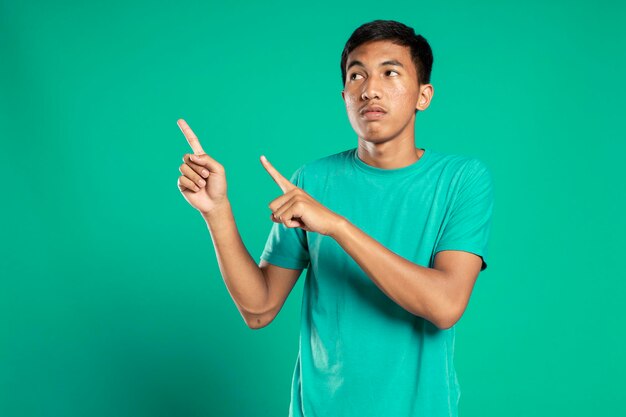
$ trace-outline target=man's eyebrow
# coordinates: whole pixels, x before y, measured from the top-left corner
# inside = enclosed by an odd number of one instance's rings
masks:
[[[390,60],[387,60],[381,63],[379,66],[392,65],[403,67],[403,64],[398,61],[394,59]],[[361,61],[355,60],[349,63],[346,69],[347,70],[351,68],[353,66],[358,65],[362,67],[365,67],[363,63]]]
[[[389,65],[394,65],[398,66],[403,67],[402,63],[396,60],[388,60],[381,63],[380,66]]]
[[[353,66],[358,65],[362,67],[364,67],[363,63],[357,60],[354,60],[349,63],[346,69],[347,70],[351,68]]]

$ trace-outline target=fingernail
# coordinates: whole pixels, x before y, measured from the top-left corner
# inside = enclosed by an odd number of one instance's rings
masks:
[[[192,157],[191,154],[189,159],[192,161],[194,161],[193,155]]]
[[[207,170],[203,170],[201,174],[201,175],[205,177],[205,178],[208,177],[209,173]]]
[[[206,182],[202,179],[200,179],[199,182],[200,186],[205,186],[206,184]]]

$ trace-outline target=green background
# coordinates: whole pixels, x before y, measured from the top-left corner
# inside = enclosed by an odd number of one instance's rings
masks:
[[[0,416],[286,416],[293,368],[297,352],[303,275],[272,325],[255,332],[246,327],[221,279],[208,229],[199,214],[184,200],[176,185],[183,154],[191,152],[175,121],[183,117],[196,132],[205,150],[225,166],[236,221],[249,252],[257,261],[272,224],[267,205],[281,193],[257,159],[263,153],[286,177],[305,162],[356,146],[357,140],[347,118],[341,96],[340,55],[346,40],[358,25],[377,18],[401,20],[425,36],[434,50],[432,105],[416,119],[416,146],[481,158],[494,173],[496,200],[488,269],[480,275],[467,310],[457,326],[456,366],[461,387],[460,416],[555,416],[624,415],[625,337],[623,318],[625,222],[625,6],[617,2],[415,2],[258,3],[111,1],[104,2],[0,0],[0,178],[4,187],[0,209]]]

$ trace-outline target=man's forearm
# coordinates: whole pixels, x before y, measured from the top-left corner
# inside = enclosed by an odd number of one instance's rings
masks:
[[[420,266],[398,255],[386,248],[346,219],[340,221],[331,235],[344,250],[350,255],[377,286],[389,297],[406,310],[413,314],[424,318],[441,328],[446,327],[452,310],[452,303],[448,295],[446,275],[443,271]]]
[[[262,272],[247,250],[243,243],[235,222],[230,202],[228,202],[208,213],[202,213],[212,238],[218,263],[222,277],[233,300],[242,312],[257,314],[262,313],[267,297],[267,284]]]

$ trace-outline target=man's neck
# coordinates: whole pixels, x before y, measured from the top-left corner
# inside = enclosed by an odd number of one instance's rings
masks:
[[[357,150],[359,159],[369,165],[383,169],[395,169],[405,167],[414,163],[422,157],[424,150],[415,147],[415,143],[414,138],[408,138],[405,140],[396,139],[380,143],[369,142],[359,138],[358,148]]]

